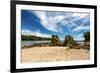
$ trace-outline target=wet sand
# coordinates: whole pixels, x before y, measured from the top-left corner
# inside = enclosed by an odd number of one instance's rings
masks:
[[[21,58],[21,62],[24,63],[39,62],[47,62],[50,61],[48,62],[55,61],[63,61],[78,60],[85,60],[90,59],[90,51],[89,50],[81,49],[76,49],[72,48],[74,49],[69,49],[66,47],[60,47],[56,46],[58,47],[34,47],[26,48],[22,49],[22,53],[20,54],[22,54]]]

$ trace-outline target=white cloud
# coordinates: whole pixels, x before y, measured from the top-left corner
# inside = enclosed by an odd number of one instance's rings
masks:
[[[32,32],[34,31],[28,30],[22,30],[22,35],[33,35],[41,37],[51,37],[51,35],[41,33],[38,31]]]
[[[76,21],[84,17],[86,17],[90,15],[87,13],[80,13],[66,12],[54,12],[56,13],[51,12],[39,11],[30,11],[31,13],[35,13],[38,18],[40,18],[41,21],[40,21],[45,28],[51,31],[58,32],[62,32],[61,26],[60,28],[58,25],[58,23],[62,23],[59,25],[65,26],[65,28],[68,27],[69,29],[74,26],[77,26],[77,24],[73,23]],[[84,26],[80,27],[82,26],[78,27],[75,29],[73,30],[76,31],[83,29],[88,29],[88,27],[82,27]],[[67,24],[71,23],[70,24],[70,25]]]
[[[46,17],[48,18],[48,22],[47,25],[48,25],[47,29],[48,29],[55,32],[58,32],[62,29],[59,29],[58,24],[60,22],[65,18],[63,15],[57,15],[59,16],[50,17]]]
[[[46,16],[46,12],[42,11],[30,11],[31,13],[36,15],[41,21],[40,21],[45,28],[49,27],[48,26],[48,21]]]
[[[80,41],[85,39],[82,37],[76,37],[74,38],[76,41]]]
[[[51,17],[47,17],[47,16],[45,11],[31,11],[31,13],[35,13],[38,18],[40,18],[41,21],[40,21],[45,28],[51,31],[57,32],[56,27],[55,29],[57,22],[56,24],[57,20],[54,16],[53,18]],[[61,17],[58,18],[61,19],[63,17],[59,18]]]
[[[73,13],[72,16],[74,17],[78,17],[80,19],[84,17],[89,16],[89,13]]]
[[[21,33],[23,35],[33,35],[32,31],[28,30],[22,30]]]
[[[74,33],[75,31],[86,30],[90,29],[90,26],[85,26],[79,25],[81,26],[77,26],[74,30],[73,28]]]
[[[59,32],[61,29],[58,28],[57,24],[58,22],[62,22],[63,19],[70,16],[71,15],[71,13],[58,13],[58,12],[55,12],[55,14],[51,12],[45,12],[45,11],[31,11],[31,13],[35,13],[37,17],[40,18],[42,24],[47,29],[51,31],[54,31],[54,32]],[[49,15],[49,14],[51,14]],[[50,15],[52,15],[50,16]],[[48,13],[48,14],[47,13]],[[66,16],[65,15],[66,15]]]
[[[61,21],[62,20],[66,17],[62,16],[58,16],[57,19]]]
[[[68,21],[67,19],[66,22],[71,23],[75,22],[76,21],[82,19],[80,18],[85,18],[89,17],[89,14],[87,13],[72,13],[72,15],[68,16],[67,17]],[[66,19],[66,16],[65,17]],[[77,25],[77,24],[76,23],[76,25]]]

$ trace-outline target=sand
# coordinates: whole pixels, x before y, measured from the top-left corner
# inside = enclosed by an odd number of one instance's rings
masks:
[[[50,61],[48,62],[55,61],[63,61],[78,60],[85,60],[90,59],[90,51],[89,50],[81,49],[69,49],[66,47],[33,47],[29,48],[26,48],[22,49],[22,51],[21,62],[24,63],[39,62],[47,62]]]

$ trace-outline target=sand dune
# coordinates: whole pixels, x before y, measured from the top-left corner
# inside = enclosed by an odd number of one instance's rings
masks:
[[[29,48],[26,48],[22,49],[22,55],[21,62],[24,63],[37,62],[41,62],[56,61],[62,61],[77,60],[85,60],[90,58],[90,54],[89,50],[79,49],[67,49],[67,47],[33,47]]]

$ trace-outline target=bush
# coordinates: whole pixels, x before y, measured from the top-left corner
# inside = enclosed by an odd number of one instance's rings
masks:
[[[85,42],[84,44],[85,48],[86,49],[90,50],[90,43],[89,42]]]
[[[61,46],[62,44],[60,41],[59,37],[56,35],[52,35],[52,37],[51,42],[52,46]]]
[[[63,45],[64,46],[68,46],[69,48],[73,48],[78,45],[76,41],[74,40],[72,36],[68,35],[64,37],[66,38],[65,39]]]
[[[73,38],[72,36],[68,35],[64,37],[66,38],[65,39],[63,45],[64,46],[66,46],[72,44]]]
[[[73,48],[77,49],[80,49],[80,45],[78,45]]]

